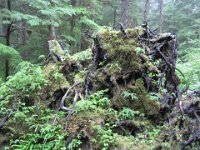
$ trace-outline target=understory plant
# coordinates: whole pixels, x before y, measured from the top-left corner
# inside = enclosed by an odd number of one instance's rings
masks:
[[[6,113],[10,110],[12,111],[16,111],[20,109],[26,105],[33,105],[34,101],[38,99],[39,99],[39,95],[41,94],[42,90],[46,85],[48,81],[46,80],[42,70],[38,65],[34,65],[30,63],[26,62],[21,62],[23,63],[20,63],[17,69],[18,72],[13,76],[10,76],[7,82],[1,84],[0,89],[0,100],[1,98],[0,105],[0,113],[1,115]]]
[[[67,132],[64,132],[63,129],[62,125],[57,123],[56,119],[58,119],[59,115],[60,114],[56,114],[52,111],[47,108],[46,109],[41,107],[41,109],[36,111],[38,112],[36,113],[32,112],[29,114],[24,114],[22,118],[21,119],[22,122],[25,122],[28,133],[26,130],[26,133],[11,141],[10,146],[10,148],[17,149],[15,150],[20,150],[24,149],[31,150],[39,149],[44,150],[50,149],[59,150],[64,150],[66,149],[65,144],[65,139],[67,135]],[[14,118],[16,119],[18,118],[15,114]],[[23,111],[20,113],[22,114],[25,112]],[[35,115],[30,115],[33,114]]]
[[[102,90],[100,91],[99,91],[89,96],[88,98],[84,99],[81,100],[77,102],[77,104],[76,108],[77,112],[86,111],[94,111],[98,109],[98,108],[101,109],[109,108],[111,102],[107,96],[106,97],[106,92],[109,90]]]

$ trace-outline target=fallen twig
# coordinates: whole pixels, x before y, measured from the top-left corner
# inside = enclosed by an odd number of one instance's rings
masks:
[[[64,102],[67,96],[71,89],[73,89],[75,86],[80,85],[80,82],[76,83],[74,85],[69,88],[68,89],[64,96],[63,96],[61,100],[60,107],[59,109],[66,111],[72,111],[73,109],[68,108],[64,106]]]

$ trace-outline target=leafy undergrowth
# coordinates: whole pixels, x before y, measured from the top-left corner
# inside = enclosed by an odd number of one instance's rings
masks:
[[[111,100],[109,98],[107,94],[108,90],[103,90],[95,93],[84,99],[78,100],[76,107],[76,111],[71,119],[67,123],[65,117],[65,113],[48,108],[47,101],[44,97],[43,92],[48,87],[51,82],[40,67],[29,63],[22,63],[19,67],[19,72],[14,76],[10,78],[7,82],[2,84],[0,88],[1,102],[0,101],[1,109],[1,117],[5,116],[10,110],[12,113],[11,117],[4,127],[0,134],[1,134],[0,140],[2,149],[13,149],[17,150],[28,149],[54,149],[60,150],[69,149],[73,150],[78,148],[84,149],[90,146],[94,149],[114,149],[118,148],[123,149],[135,149],[136,146],[137,149],[154,147],[160,131],[160,127],[155,127],[151,125],[152,123],[146,118],[144,114],[126,107],[120,110],[116,110],[112,108]],[[73,138],[70,143],[66,146],[66,140],[74,134]],[[49,75],[57,77],[59,73],[57,72]],[[117,128],[124,122],[124,126],[120,129]],[[59,82],[59,79],[54,78],[55,82]],[[81,130],[77,133],[77,132],[81,126]]]
[[[199,90],[200,88],[200,53],[199,45],[200,41],[198,40],[194,40],[193,42],[192,40],[190,44],[185,44],[184,43],[182,47],[186,50],[182,52],[183,54],[181,55],[183,55],[179,61],[177,67],[182,71],[185,76],[184,78],[181,74],[180,77],[181,78],[182,78],[183,83],[182,87],[186,84],[188,85],[191,90]],[[187,47],[186,48],[183,46],[185,46],[187,45]]]
[[[70,85],[59,71],[59,66],[51,64],[43,69],[39,66],[31,64],[27,62],[24,62],[19,65],[17,73],[6,82],[1,84],[0,89],[0,109],[0,114],[2,118],[11,112],[10,119],[5,124],[0,133],[0,141],[1,149],[13,149],[17,150],[28,149],[53,149],[57,150],[66,149],[86,149],[90,148],[97,149],[130,149],[153,148],[156,144],[160,131],[160,127],[156,127],[145,115],[142,111],[135,110],[127,106],[125,106],[120,109],[115,109],[113,106],[112,100],[107,89],[95,92],[86,97],[79,100],[76,105],[76,110],[71,118],[67,118],[67,113],[58,110],[58,106],[55,110],[51,108],[52,103],[55,105],[60,102],[56,97],[55,92],[60,89],[70,87]],[[128,100],[130,96],[137,101],[137,97],[133,93],[125,92],[121,95]],[[67,100],[68,106],[72,108],[71,100]],[[67,141],[71,141],[68,144]]]

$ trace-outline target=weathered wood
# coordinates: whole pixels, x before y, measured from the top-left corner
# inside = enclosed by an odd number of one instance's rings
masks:
[[[70,87],[62,98],[61,101],[59,110],[60,108],[60,110],[69,111],[74,111],[74,108],[72,109],[65,107],[64,102],[68,95],[71,90],[76,86],[80,85],[80,83],[75,83],[74,85]],[[75,98],[75,100],[76,100],[76,99]],[[74,104],[74,106],[75,106],[75,105]]]
[[[1,130],[10,117],[12,115],[12,111],[11,111],[1,120],[0,125],[0,130]]]

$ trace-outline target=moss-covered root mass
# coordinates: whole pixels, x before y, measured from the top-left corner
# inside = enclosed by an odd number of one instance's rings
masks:
[[[63,61],[56,61],[52,58],[42,67],[28,63],[22,63],[19,68],[19,72],[0,86],[0,118],[5,118],[10,111],[11,114],[0,130],[0,148],[9,149],[48,149],[61,150],[68,149],[72,150],[81,149],[109,150],[126,149],[136,150],[161,148],[168,149],[175,145],[174,141],[176,141],[176,148],[181,146],[181,142],[188,138],[183,136],[181,125],[184,124],[184,130],[188,127],[190,123],[195,123],[196,119],[189,112],[181,119],[181,112],[176,101],[178,94],[176,90],[178,84],[173,83],[177,77],[172,78],[175,57],[173,57],[173,37],[171,34],[155,36],[150,35],[142,28],[134,28],[125,30],[126,35],[120,31],[115,31],[108,29],[100,30],[95,39],[94,48],[72,55],[66,54]],[[191,105],[184,109],[191,108],[195,109],[199,106],[195,103],[197,105]],[[195,128],[192,128],[192,132],[196,132]],[[192,117],[193,122],[188,121]],[[165,123],[166,121],[170,119],[169,123]],[[176,115],[180,117],[175,119]],[[172,135],[172,126],[174,135]]]

